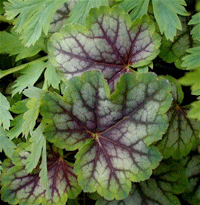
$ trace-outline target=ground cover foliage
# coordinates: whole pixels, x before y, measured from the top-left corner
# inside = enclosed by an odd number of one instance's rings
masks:
[[[2,154],[0,165],[0,183],[1,203],[27,205],[49,205],[53,204],[66,205],[94,204],[99,205],[163,205],[200,204],[200,97],[200,1],[195,0],[80,0],[0,0],[0,75],[0,150]]]

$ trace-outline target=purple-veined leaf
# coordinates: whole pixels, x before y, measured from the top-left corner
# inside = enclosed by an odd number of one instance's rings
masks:
[[[200,204],[200,154],[196,152],[192,152],[191,154],[182,160],[183,163],[185,167],[186,173],[187,178],[188,176],[189,183],[186,191],[183,195],[185,200],[187,200],[190,204],[195,205]]]
[[[26,164],[26,159],[29,155],[29,152],[24,149],[28,146],[25,144],[20,144],[19,148],[15,154],[14,164],[11,163],[11,160],[5,160],[2,165],[3,169],[2,178],[2,191],[1,189],[2,196],[2,200],[10,203],[15,204],[19,203],[21,205],[28,204],[33,205],[44,204],[50,205],[52,204],[65,205],[68,198],[75,198],[79,194],[81,190],[77,182],[77,178],[75,174],[71,165],[67,162],[56,152],[52,150],[48,150],[47,155],[47,166],[49,186],[51,195],[51,199],[46,197],[46,191],[40,180],[40,171],[39,167],[35,168],[32,173],[27,173],[25,168]]]
[[[101,7],[98,9],[92,9],[86,21],[86,28],[80,25],[65,25],[63,29],[58,33],[54,34],[51,39],[49,46],[50,59],[53,63],[63,75],[65,80],[77,75],[81,75],[83,72],[91,70],[100,70],[108,81],[111,88],[113,88],[115,83],[124,72],[131,72],[131,68],[147,65],[156,57],[159,51],[160,37],[156,34],[153,22],[146,16],[133,22],[131,22],[129,15],[125,13],[123,9],[118,7],[114,7],[111,9],[107,7]]]
[[[158,168],[154,172],[150,179],[146,180],[145,182],[135,183],[132,184],[132,189],[129,196],[126,199],[118,201],[116,200],[111,201],[107,201],[101,198],[97,200],[96,205],[181,205],[180,201],[174,194],[179,194],[183,192],[186,188],[187,182],[187,178],[185,174],[185,171],[182,165],[172,160],[162,161]]]
[[[199,137],[200,123],[198,120],[190,119],[187,114],[188,112],[188,108],[180,105],[182,103],[184,94],[183,93],[181,86],[178,82],[177,80],[170,76],[165,77],[170,81],[173,99],[173,102],[171,107],[167,113],[169,121],[169,125],[167,130],[162,139],[156,143],[157,146],[160,150],[163,155],[164,158],[174,157],[172,158],[176,159],[180,159],[185,156],[188,155],[192,148],[197,145],[200,141]]]
[[[170,87],[168,81],[162,78],[158,79],[156,75],[152,73],[142,74],[137,77],[131,73],[123,75],[116,87],[116,90],[111,96],[108,84],[99,71],[85,72],[81,77],[74,77],[69,83],[63,97],[52,93],[47,93],[41,108],[41,112],[44,121],[47,125],[46,130],[44,134],[50,142],[61,148],[69,150],[80,149],[76,156],[75,168],[75,172],[78,176],[79,183],[84,191],[93,192],[97,190],[99,194],[109,200],[126,198],[131,188],[131,181],[139,181],[147,179],[151,174],[151,170],[157,167],[161,158],[160,154],[155,148],[147,146],[160,139],[167,128],[167,119],[164,114],[168,109],[171,103]]]

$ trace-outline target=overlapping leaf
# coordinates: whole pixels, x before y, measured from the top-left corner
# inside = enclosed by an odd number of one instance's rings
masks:
[[[161,45],[160,49],[161,51],[159,55],[162,59],[168,63],[170,63],[174,62],[176,67],[179,68],[183,68],[181,65],[183,62],[182,58],[187,55],[187,54],[186,50],[190,48],[199,46],[200,44],[200,42],[196,41],[195,41],[192,39],[190,34],[191,26],[188,25],[188,17],[181,17],[180,19],[182,23],[182,29],[181,31],[177,31],[177,35],[175,37],[173,42],[172,42],[164,37],[162,38]]]
[[[171,160],[167,161],[163,161],[159,166],[154,172],[150,179],[145,181],[146,182],[135,183],[132,185],[132,189],[129,196],[126,199],[118,201],[116,200],[111,201],[107,201],[103,199],[99,199],[96,204],[97,205],[153,205],[181,205],[180,200],[174,195],[182,193],[185,189],[187,184],[187,178],[185,175],[184,169],[182,165],[175,162]]]
[[[8,0],[8,2],[4,2],[5,6],[5,14],[8,20],[18,17],[14,20],[14,27],[21,35],[22,42],[27,46],[33,45],[40,37],[43,31],[47,36],[48,30],[49,32],[50,23],[57,9],[59,9],[61,5],[65,3],[67,1],[65,0],[56,0],[58,1],[50,0],[31,0],[27,1],[19,0]]]
[[[78,25],[66,25],[59,34],[53,34],[49,48],[50,58],[52,62],[65,77],[66,80],[73,76],[80,75],[84,72],[90,70],[100,70],[108,81],[111,88],[119,78],[120,75],[126,72],[130,72],[130,68],[147,65],[155,58],[158,53],[158,48],[160,44],[160,39],[158,35],[154,33],[154,26],[147,16],[146,16],[131,23],[130,17],[119,7],[114,7],[111,9],[107,7],[102,7],[99,9],[92,9],[86,21],[86,28]]]
[[[183,160],[183,164],[185,165],[186,173],[187,178],[188,176],[189,181],[189,185],[187,186],[187,190],[185,194],[184,192],[184,198],[190,202],[190,204],[195,205],[199,204],[200,202],[200,154],[198,153],[191,153],[193,154],[187,157]]]
[[[138,78],[133,74],[125,74],[117,85],[116,91],[110,96],[108,85],[100,72],[95,71],[84,73],[81,78],[77,77],[71,79],[63,98],[55,94],[47,93],[44,98],[44,102],[41,108],[41,112],[47,125],[47,129],[44,133],[49,141],[53,142],[56,146],[70,150],[81,149],[76,156],[75,171],[78,176],[79,183],[84,191],[93,192],[97,190],[100,195],[110,200],[114,198],[121,199],[127,196],[131,186],[131,181],[139,181],[147,179],[151,174],[151,169],[157,167],[161,157],[157,150],[152,147],[146,147],[152,143],[160,139],[167,127],[167,118],[162,113],[166,112],[171,102],[170,89],[168,82],[164,79],[157,79],[156,75],[151,73],[145,74],[141,74]]]
[[[18,152],[18,157],[20,161],[20,164],[15,165],[6,160],[3,164],[3,176],[2,181],[3,187],[1,191],[3,200],[12,204],[29,204],[31,205],[46,204],[50,205],[51,204],[65,205],[68,198],[75,198],[79,194],[81,190],[77,183],[77,180],[73,170],[72,166],[67,162],[57,153],[51,150],[48,151],[47,158],[47,163],[48,177],[51,195],[50,199],[46,199],[46,191],[41,183],[39,173],[39,168],[35,169],[30,175],[25,171],[26,159],[29,154],[25,149],[26,145],[21,145],[21,148],[17,150]]]
[[[193,39],[199,40],[200,42],[200,13],[196,13],[198,14],[193,15],[191,21],[190,19],[189,25],[195,25],[191,32],[191,33],[193,37]]]
[[[168,158],[172,156],[175,159],[180,159],[184,156],[188,155],[192,148],[194,146],[200,141],[199,134],[200,127],[200,123],[199,121],[188,118],[188,109],[179,105],[182,103],[183,97],[184,96],[180,85],[181,84],[178,84],[177,80],[169,76],[167,78],[169,79],[171,84],[173,97],[173,103],[170,109],[167,114],[168,116],[169,122],[169,126],[161,141],[157,142],[157,145],[165,158]]]

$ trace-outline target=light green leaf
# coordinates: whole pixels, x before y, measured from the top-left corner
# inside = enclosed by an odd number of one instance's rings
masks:
[[[10,55],[17,55],[16,60],[17,61],[24,58],[30,57],[35,55],[40,51],[45,49],[44,39],[42,38],[40,38],[34,46],[26,47],[22,44],[20,39],[18,38],[21,36],[13,31],[10,33],[9,33],[6,31],[1,31],[0,34],[0,40],[1,38],[0,45],[0,53],[6,53]]]
[[[22,75],[18,77],[13,86],[13,89],[12,94],[15,95],[17,93],[21,93],[25,88],[29,86],[33,86],[39,78],[47,65],[46,63],[42,61],[37,61],[39,62],[36,62],[29,64],[23,69],[21,73]]]
[[[188,201],[191,205],[195,205],[200,204],[200,166],[200,154],[198,153],[194,153],[193,151],[193,153],[184,159],[182,160],[185,167],[186,172],[186,176],[187,176],[189,180],[189,184],[187,187],[187,189],[183,196],[184,196],[184,199]]]
[[[38,118],[40,107],[42,100],[43,97],[45,93],[46,92],[37,88],[32,87],[32,88],[27,89],[23,92],[24,94],[25,95],[30,98],[26,104],[28,111],[25,112],[23,116],[24,121],[22,125],[22,129],[23,133],[25,136],[26,137],[28,136],[29,132],[32,132],[35,126],[37,118]]]
[[[26,164],[26,160],[30,153],[26,149],[28,144],[20,144],[16,152],[14,153],[18,162],[14,165],[15,164],[10,163],[11,160],[4,161],[2,165],[3,169],[1,196],[2,200],[10,204],[31,205],[39,205],[37,204],[46,205],[65,205],[68,198],[76,198],[81,191],[81,190],[77,182],[77,178],[75,174],[71,165],[66,161],[56,152],[53,150],[48,150],[47,153],[47,176],[49,183],[51,198],[47,198],[47,193],[45,189],[44,184],[41,178],[41,174],[45,174],[46,171],[39,169],[46,164],[46,162],[43,161],[39,168],[39,166],[30,174],[25,169]],[[45,153],[43,159],[45,158]]]
[[[191,54],[189,54],[183,58],[183,62],[184,61],[182,64],[183,67],[186,67],[187,71],[188,70],[194,69],[200,67],[200,57],[199,59],[200,53],[200,47],[194,47],[196,48],[191,48],[186,51],[189,53]]]
[[[187,179],[185,175],[184,169],[182,165],[175,162],[175,161],[170,160],[168,161],[163,161],[159,166],[153,173],[150,179],[149,179],[144,182],[136,183],[132,184],[132,189],[128,197],[125,199],[118,201],[117,200],[109,201],[102,199],[97,200],[96,205],[181,205],[180,200],[174,195],[182,193],[185,189],[187,184]]]
[[[48,140],[60,148],[70,150],[80,149],[76,155],[75,172],[78,176],[79,183],[83,190],[87,192],[97,192],[102,196],[109,200],[116,198],[117,200],[127,197],[131,187],[131,181],[137,182],[148,178],[151,174],[151,170],[158,166],[161,157],[156,148],[147,146],[160,139],[167,128],[167,119],[164,114],[168,109],[171,103],[170,87],[168,81],[162,78],[158,78],[155,74],[151,73],[142,74],[137,77],[131,73],[123,75],[116,87],[116,91],[111,95],[107,84],[102,74],[96,70],[90,72],[86,72],[80,77],[75,77],[70,80],[63,97],[53,93],[47,93],[43,99],[43,103],[41,107],[41,114],[47,126],[44,133]]]
[[[167,114],[169,120],[169,124],[168,128],[166,132],[163,136],[162,140],[156,143],[157,146],[160,150],[163,155],[164,158],[168,158],[172,156],[175,159],[180,159],[185,156],[188,155],[191,150],[196,144],[200,142],[199,136],[200,128],[200,122],[196,120],[190,119],[187,114],[188,112],[188,108],[186,108],[179,105],[182,103],[183,97],[183,92],[180,85],[177,80],[170,76],[166,78],[169,79],[171,84],[172,90],[173,101],[172,105]]]
[[[169,41],[171,40],[166,40],[166,37],[163,37],[161,43],[160,51],[161,49],[161,51],[159,55],[162,59],[168,63],[172,63],[174,62],[176,67],[184,69],[183,68],[181,65],[183,62],[182,58],[187,55],[187,54],[186,50],[190,48],[200,46],[200,42],[196,41],[195,41],[192,39],[190,34],[191,26],[188,25],[189,18],[187,17],[180,17],[180,18],[182,25],[182,31],[180,31],[178,30],[173,42]]]
[[[186,6],[185,0],[152,0],[154,15],[159,27],[161,34],[165,33],[166,38],[172,41],[176,35],[176,33],[177,29],[181,30],[182,29],[181,22],[178,16],[178,14],[185,16],[189,15],[186,11],[184,7],[185,6]]]
[[[135,20],[136,18],[140,18],[144,15],[147,14],[149,4],[150,0],[139,0],[135,1],[131,0],[125,0],[119,5],[121,6],[126,10],[124,11],[129,12],[129,14],[132,20]]]
[[[180,83],[185,86],[191,86],[191,90],[193,95],[200,95],[200,80],[199,82],[200,76],[200,65],[199,63],[199,68],[197,68],[193,71],[188,72],[181,78],[179,80]]]
[[[70,12],[69,17],[66,22],[67,23],[73,23],[84,24],[90,10],[90,9],[95,8],[99,8],[101,6],[107,6],[109,5],[108,0],[100,0],[96,1],[92,0],[78,0],[74,7],[72,11]]]
[[[191,104],[191,107],[188,114],[188,117],[195,119],[198,119],[200,122],[200,100],[198,100],[194,102]]]
[[[10,120],[14,119],[13,118],[9,111],[10,107],[9,101],[7,99],[1,92],[0,94],[0,125],[3,125],[3,128],[8,130],[10,126]]]
[[[200,41],[200,13],[196,13],[198,14],[193,15],[191,21],[190,19],[189,25],[195,25],[191,32],[191,33],[193,37],[193,39],[198,40]]]
[[[45,35],[47,35],[50,27],[50,23],[55,13],[60,7],[60,6],[66,2],[66,0],[42,0],[44,1],[38,0],[31,0],[27,1],[19,0],[8,0],[8,2],[5,2],[5,14],[8,20],[14,19],[15,18],[14,22],[14,26],[15,30],[21,34],[22,43],[29,47],[30,45],[34,45],[36,41],[40,38],[40,37],[43,31]]]
[[[12,158],[12,155],[16,146],[11,140],[7,138],[7,131],[4,130],[2,126],[0,126],[0,152],[2,152],[2,149],[8,157]]]
[[[45,79],[44,86],[44,87],[48,87],[47,88],[51,86],[56,89],[59,89],[60,79],[60,78],[56,71],[54,66],[50,63],[50,61],[47,62],[47,67],[44,74]]]

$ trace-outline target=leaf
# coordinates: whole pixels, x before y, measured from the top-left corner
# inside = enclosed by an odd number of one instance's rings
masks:
[[[70,0],[59,8],[54,15],[52,20],[51,21],[50,28],[50,32],[54,33],[59,31],[63,26],[64,25],[66,20],[69,18],[69,14],[70,12],[74,7],[77,1],[78,0]]]
[[[23,92],[24,94],[25,95],[30,98],[26,105],[28,109],[29,110],[25,112],[23,116],[24,121],[22,125],[22,131],[26,138],[28,136],[29,132],[32,132],[35,126],[37,118],[38,118],[40,108],[43,96],[44,96],[45,91],[38,89],[40,88],[33,88],[35,87],[28,89]]]
[[[125,0],[119,5],[121,6],[126,10],[124,11],[129,12],[129,14],[132,20],[135,20],[136,18],[140,18],[144,15],[147,14],[149,4],[150,0],[143,0],[135,1],[129,0]]]
[[[198,14],[193,15],[191,21],[190,19],[189,25],[195,25],[191,32],[193,39],[198,40],[200,41],[200,13],[196,13]]]
[[[193,95],[200,95],[200,84],[199,80],[200,76],[200,67],[198,68],[197,68],[193,71],[188,72],[181,78],[179,80],[180,83],[185,86],[191,86],[191,90]]]
[[[175,37],[173,42],[172,42],[164,37],[162,38],[161,45],[160,49],[161,51],[159,55],[162,59],[168,63],[172,63],[174,62],[176,67],[184,69],[183,68],[181,65],[183,62],[182,58],[187,55],[187,54],[186,50],[193,47],[199,46],[200,44],[198,41],[195,41],[192,39],[190,34],[191,26],[188,25],[188,17],[180,17],[180,19],[182,23],[182,31],[177,31],[177,35]]]
[[[22,71],[22,75],[18,77],[14,84],[12,94],[15,95],[16,93],[20,93],[26,88],[29,86],[33,86],[39,78],[44,70],[46,66],[46,63],[42,61],[38,61],[27,65]]]
[[[85,72],[81,77],[74,77],[69,83],[63,97],[52,93],[47,93],[43,99],[44,101],[41,107],[41,112],[43,119],[47,126],[44,133],[48,140],[58,147],[63,149],[72,150],[80,149],[76,155],[75,172],[78,176],[79,183],[84,191],[89,192],[97,192],[102,196],[109,200],[116,198],[118,200],[127,197],[131,187],[131,181],[139,181],[147,179],[151,174],[151,170],[158,166],[161,157],[159,153],[155,148],[146,146],[158,140],[167,129],[167,119],[164,114],[168,109],[171,103],[170,88],[168,82],[162,78],[157,79],[156,75],[152,73],[142,74],[137,77],[133,74],[124,74],[117,86],[115,92],[110,96],[108,85],[100,72],[96,71],[91,72]]]
[[[48,205],[52,204],[65,205],[68,198],[75,198],[81,191],[77,183],[76,177],[74,173],[71,165],[66,161],[57,153],[49,150],[47,157],[47,164],[48,176],[50,191],[52,196],[51,200],[46,198],[46,192],[44,187],[41,183],[40,177],[39,175],[40,171],[37,167],[31,174],[28,174],[25,169],[25,164],[21,163],[21,165],[13,165],[9,168],[4,167],[4,162],[3,165],[4,170],[2,182],[3,186],[1,191],[2,195],[2,200],[11,204],[15,204],[19,203],[20,205],[24,204],[31,205],[36,205],[40,204],[44,205],[48,204]],[[21,150],[21,154],[19,151],[19,156],[26,159],[28,153],[23,151],[25,150]]]
[[[173,41],[173,39],[176,35],[176,33],[177,29],[182,30],[181,22],[178,16],[178,14],[185,16],[189,15],[185,9],[184,6],[186,6],[185,0],[152,0],[153,9],[155,18],[158,24],[161,34],[165,34],[166,39]]]
[[[50,23],[55,13],[60,7],[60,6],[66,2],[66,0],[56,0],[58,1],[50,0],[31,0],[27,1],[19,0],[7,0],[9,1],[4,3],[5,7],[5,14],[8,20],[10,20],[16,17],[14,21],[14,26],[15,30],[21,34],[21,38],[23,43],[24,44],[28,47],[35,44],[35,43],[40,37],[43,31],[45,35],[47,35],[50,27]]]
[[[200,100],[196,101],[192,103],[191,102],[191,107],[188,114],[188,117],[195,119],[200,120]]]
[[[200,126],[200,122],[196,120],[190,119],[187,114],[188,112],[188,108],[186,108],[179,105],[182,103],[183,97],[183,92],[180,85],[177,80],[169,76],[166,78],[169,79],[172,87],[173,102],[171,107],[167,113],[169,121],[169,125],[167,130],[165,134],[163,136],[162,140],[156,143],[157,146],[160,150],[163,155],[164,158],[174,157],[172,158],[176,159],[180,159],[185,156],[188,155],[191,150],[197,143],[198,142],[200,142],[199,135]]]
[[[59,89],[60,79],[60,78],[56,71],[54,66],[48,61],[47,63],[47,67],[44,74],[45,80],[44,85],[45,83],[44,87],[47,86],[45,87],[50,87],[51,84],[53,88],[58,89]]]
[[[67,25],[60,31],[62,32],[53,35],[49,47],[50,59],[53,65],[57,67],[65,79],[68,79],[74,76],[80,75],[84,72],[90,70],[99,70],[103,73],[105,78],[108,80],[110,87],[114,87],[115,83],[123,73],[132,71],[130,68],[147,65],[157,56],[160,43],[160,39],[158,35],[154,33],[154,26],[147,16],[132,23],[129,16],[119,7],[114,7],[111,9],[107,7],[102,7],[99,9],[93,9],[86,21],[87,30],[83,27],[79,25]]]
[[[4,7],[3,2],[5,0],[0,0],[0,15],[4,13],[4,10],[3,5]]]
[[[10,126],[10,120],[14,119],[13,118],[9,111],[10,107],[9,101],[7,99],[1,92],[0,94],[0,125],[3,125],[3,128],[8,130]]]
[[[24,46],[19,39],[20,35],[16,33],[13,31],[10,33],[5,31],[1,31],[0,34],[0,40],[1,38],[0,45],[0,53],[7,53],[12,56],[13,55],[17,55],[16,60],[16,61],[20,60],[24,58],[31,57],[35,55],[41,51],[42,49],[44,52],[45,48],[44,39],[42,38],[40,38],[34,46],[30,46],[29,48]]]
[[[1,153],[3,148],[3,150],[8,157],[12,158],[12,152],[13,154],[15,147],[16,149],[16,146],[12,141],[7,138],[7,131],[4,130],[2,126],[0,126],[0,151]]]
[[[191,54],[189,54],[183,58],[183,62],[184,61],[182,64],[183,67],[186,67],[187,70],[189,70],[197,68],[200,66],[200,57],[199,59],[200,51],[200,47],[194,47],[196,48],[191,48],[186,51],[189,53]]]
[[[187,178],[186,178],[183,166],[181,164],[171,160],[167,161],[162,161],[158,168],[154,172],[150,179],[143,182],[137,183],[132,184],[132,189],[129,196],[125,199],[120,201],[115,200],[111,201],[107,201],[103,199],[99,199],[95,205],[123,205],[121,204],[129,205],[127,204],[134,205],[181,205],[180,201],[174,194],[179,194],[184,191],[187,184]]]
[[[193,154],[189,156],[182,160],[185,167],[186,173],[187,178],[188,176],[189,181],[189,185],[187,186],[187,190],[184,194],[184,199],[188,201],[189,201],[190,204],[195,205],[199,204],[200,202],[200,176],[199,178],[200,172],[200,157],[199,153],[191,153]]]
[[[99,8],[101,6],[109,6],[108,0],[100,0],[96,1],[90,0],[78,0],[74,7],[72,11],[70,12],[69,17],[66,22],[67,23],[71,23],[84,24],[90,10],[90,9],[95,8]]]

